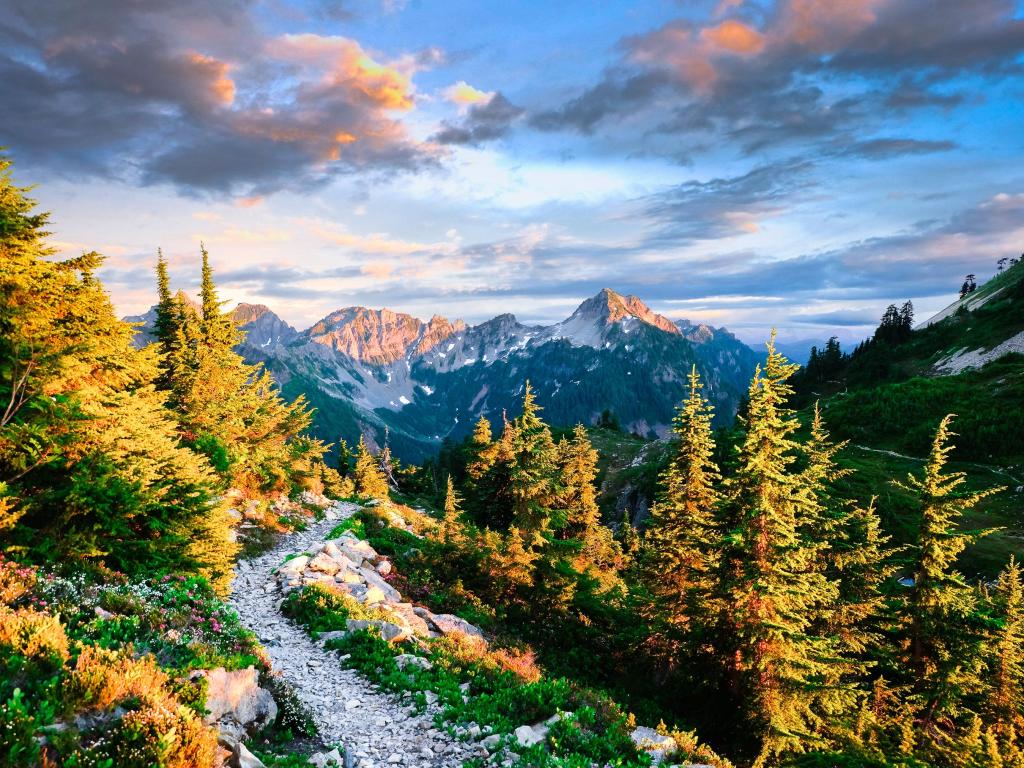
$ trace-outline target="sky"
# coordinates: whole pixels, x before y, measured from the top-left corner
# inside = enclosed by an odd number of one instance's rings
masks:
[[[991,275],[998,259],[1024,252],[1024,6],[1015,0],[650,0],[646,2],[543,0],[0,0],[0,143],[15,162],[15,176],[51,214],[52,245],[63,255],[96,249],[107,257],[101,275],[120,313],[141,313],[154,301],[153,267],[158,246],[167,254],[175,286],[192,291],[198,282],[198,244],[207,244],[224,299],[266,304],[300,329],[341,306],[361,305],[478,322],[507,311],[527,322],[557,321],[603,287],[634,294],[669,317],[726,326],[751,343],[776,326],[784,340],[869,336],[887,304],[912,299],[921,319],[953,301],[965,274]]]

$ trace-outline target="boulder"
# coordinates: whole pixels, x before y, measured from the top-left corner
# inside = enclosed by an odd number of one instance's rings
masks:
[[[654,729],[648,727],[640,726],[633,730],[631,734],[631,738],[638,748],[647,751],[661,751],[664,753],[676,750],[676,742],[669,736],[661,735]]]
[[[251,753],[243,743],[238,742],[229,761],[230,768],[265,768],[264,764],[257,757]]]
[[[413,667],[425,670],[430,670],[433,666],[431,662],[427,659],[413,654],[404,653],[396,656],[395,661],[398,667],[403,670],[409,667]]]
[[[459,633],[480,638],[484,637],[483,631],[479,628],[460,617],[450,614],[433,614],[429,619],[436,629],[443,634]]]
[[[304,555],[299,556],[288,560],[282,565],[278,569],[279,574],[286,577],[297,576],[302,573],[310,562],[310,558]]]
[[[255,732],[273,723],[277,716],[278,709],[271,693],[258,685],[258,673],[254,667],[229,672],[221,667],[210,670],[202,670],[198,673],[207,679],[206,708],[208,712],[204,720],[208,724],[220,723],[221,728],[230,732],[244,731]]]
[[[303,490],[299,497],[300,503],[311,505],[322,509],[332,505],[333,502],[325,496],[308,490]]]
[[[363,579],[357,570],[343,569],[336,572],[334,579],[337,583],[346,584],[363,584]]]
[[[416,611],[410,603],[390,603],[383,607],[395,615],[397,622],[408,628],[411,633],[420,637],[430,637],[430,629],[427,623]]]
[[[348,631],[355,631],[376,629],[384,639],[390,642],[396,642],[408,639],[409,635],[403,628],[393,623],[379,620],[365,620],[349,619],[346,623]]]
[[[361,567],[358,572],[363,578],[367,585],[379,588],[385,594],[388,601],[397,603],[402,601],[402,596],[396,589],[389,584],[372,568]]]
[[[331,576],[336,575],[341,568],[339,563],[325,551],[320,551],[309,563],[308,568],[315,571],[318,571]]]
[[[546,739],[548,730],[545,726],[541,725],[535,726],[523,725],[515,729],[514,735],[518,743],[524,747],[529,747],[541,743]]]

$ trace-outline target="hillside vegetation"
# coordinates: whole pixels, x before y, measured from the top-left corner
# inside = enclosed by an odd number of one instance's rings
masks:
[[[98,253],[59,262],[45,246],[46,218],[11,180],[5,162],[0,182],[0,458],[0,768],[260,768],[348,762],[507,768],[678,765],[763,767],[1022,768],[1024,758],[1024,573],[1013,555],[1016,530],[993,530],[1014,514],[1013,469],[956,454],[959,441],[983,452],[986,426],[1016,418],[1013,407],[978,419],[946,413],[972,386],[1015,387],[1020,361],[1011,357],[954,377],[932,378],[924,368],[956,350],[946,324],[959,322],[975,340],[1005,321],[977,312],[1018,310],[1011,291],[920,331],[911,331],[909,309],[889,311],[876,338],[826,372],[818,356],[803,375],[769,342],[736,424],[716,431],[715,404],[698,364],[672,374],[685,382],[669,439],[650,442],[619,431],[613,410],[595,414],[596,425],[552,428],[530,381],[506,383],[519,397],[498,423],[479,416],[467,437],[420,466],[395,461],[389,444],[339,442],[333,467],[323,460],[329,446],[305,434],[313,417],[305,400],[286,401],[265,369],[239,357],[240,328],[221,309],[209,255],[201,248],[202,292],[197,305],[172,290],[165,260],[157,256],[154,342],[136,350],[131,326],[117,319],[96,274]],[[889,351],[895,363],[873,384],[858,378]],[[991,455],[1013,456],[1013,443],[991,432]],[[876,421],[904,416],[921,418],[897,432]],[[887,451],[901,439],[921,441],[913,455]],[[354,734],[375,745],[372,753],[336,739]],[[939,399],[914,389],[958,382]],[[859,434],[863,444],[848,444],[835,435]],[[362,712],[365,699],[389,718]]]

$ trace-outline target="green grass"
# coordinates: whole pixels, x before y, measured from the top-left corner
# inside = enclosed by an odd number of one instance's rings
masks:
[[[918,378],[832,396],[822,402],[823,413],[831,431],[837,436],[856,443],[916,456],[925,456],[938,423],[949,413],[958,414],[953,424],[956,459],[977,462],[996,462],[1007,465],[1024,460],[1024,391],[1024,355],[1008,355],[978,370],[947,377]]]
[[[972,492],[999,486],[1008,486],[1005,491],[983,501],[964,517],[962,530],[978,530],[996,527],[1002,529],[981,539],[963,553],[958,564],[961,571],[971,577],[993,578],[1005,565],[1011,554],[1020,556],[1024,534],[1024,494],[1016,492],[1016,485],[997,468],[952,461],[947,471],[964,471],[967,478],[964,490]],[[854,472],[836,483],[837,497],[852,499],[863,505],[876,496],[876,507],[885,529],[893,538],[893,544],[906,544],[913,541],[919,522],[913,500],[909,494],[894,484],[892,480],[905,480],[909,472],[921,476],[924,459],[895,456],[851,446],[839,456],[839,465]]]

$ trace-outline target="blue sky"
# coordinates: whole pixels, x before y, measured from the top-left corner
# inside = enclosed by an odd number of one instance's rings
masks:
[[[727,326],[752,343],[776,325],[785,339],[867,336],[887,304],[911,298],[922,317],[950,302],[965,273],[991,274],[997,259],[1024,251],[1024,13],[1014,0],[712,0],[708,2],[468,2],[400,0],[179,0],[0,0],[0,144],[9,147],[20,182],[40,184],[35,196],[53,213],[53,245],[66,254],[96,248],[109,257],[102,274],[121,312],[136,313],[152,304],[152,265],[158,245],[168,254],[179,287],[196,284],[198,242],[207,242],[226,299],[266,303],[299,328],[345,305],[386,306],[425,317],[437,312],[474,322],[510,310],[529,323],[559,319],[603,286],[638,295],[665,315]]]

